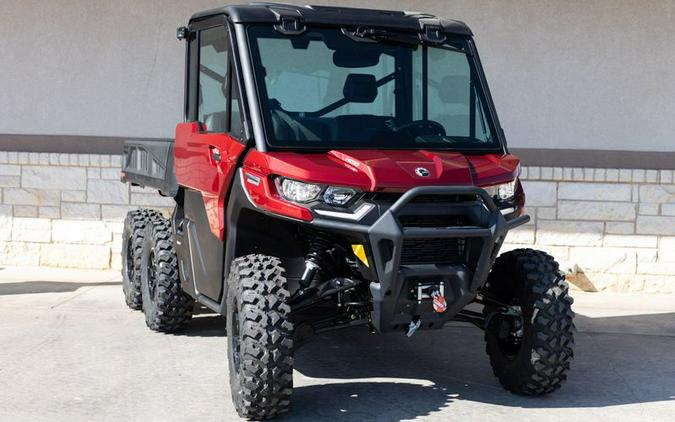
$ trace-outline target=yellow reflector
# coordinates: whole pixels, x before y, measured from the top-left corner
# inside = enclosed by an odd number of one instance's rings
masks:
[[[359,244],[357,245],[352,245],[351,244],[354,255],[367,267],[369,267],[369,263],[366,254],[364,245]]]

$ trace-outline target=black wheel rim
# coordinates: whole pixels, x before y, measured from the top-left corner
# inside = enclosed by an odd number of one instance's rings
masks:
[[[515,359],[521,350],[525,327],[521,311],[519,315],[507,315],[498,310],[491,327],[492,333],[497,341],[499,348],[504,356],[510,359]],[[513,306],[518,306],[518,300],[514,299],[509,302]]]
[[[131,240],[130,238],[127,244],[125,264],[126,275],[128,280],[133,280],[133,275],[134,271],[133,264],[134,266],[133,259],[133,249]]]
[[[155,298],[156,276],[156,269],[154,264],[155,258],[154,250],[151,250],[149,255],[147,269],[148,290],[151,298]]]
[[[232,303],[233,311],[231,315],[231,328],[232,332],[227,334],[230,340],[232,356],[232,360],[234,368],[234,372],[239,375],[240,369],[240,326],[239,315],[236,301]]]
[[[509,337],[498,337],[499,346],[502,351],[504,355],[510,358],[515,358],[518,354],[521,348],[521,342],[515,340]],[[503,323],[507,325],[511,325],[507,322]]]

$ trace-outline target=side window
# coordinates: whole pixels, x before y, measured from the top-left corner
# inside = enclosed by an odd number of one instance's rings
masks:
[[[223,26],[201,30],[199,34],[199,68],[198,119],[206,132],[227,132],[228,96],[228,79],[229,55],[227,33]]]
[[[239,99],[239,87],[235,75],[235,71],[230,71],[231,89],[230,111],[231,115],[230,120],[230,128],[229,132],[236,138],[240,140],[244,138],[243,127],[243,120],[240,108]]]

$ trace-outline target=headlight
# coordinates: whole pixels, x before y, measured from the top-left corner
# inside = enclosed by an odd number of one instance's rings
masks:
[[[355,190],[350,188],[329,186],[325,191],[323,195],[323,199],[326,204],[334,206],[345,206],[353,199],[356,194]]]
[[[307,203],[317,199],[323,188],[319,185],[297,181],[292,179],[277,177],[275,180],[275,184],[278,192],[283,198],[289,201],[301,203]]]
[[[341,207],[346,207],[359,192],[355,188],[322,185],[304,182],[279,176],[275,176],[274,181],[277,191],[282,198],[288,201],[299,203],[308,203],[319,200],[330,206]]]
[[[508,183],[486,187],[484,188],[491,196],[500,200],[507,200],[512,199],[515,195],[517,180]]]

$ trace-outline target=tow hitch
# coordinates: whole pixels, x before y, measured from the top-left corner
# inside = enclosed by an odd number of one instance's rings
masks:
[[[413,336],[420,326],[421,325],[421,321],[419,317],[417,316],[410,322],[406,336],[409,338]]]

